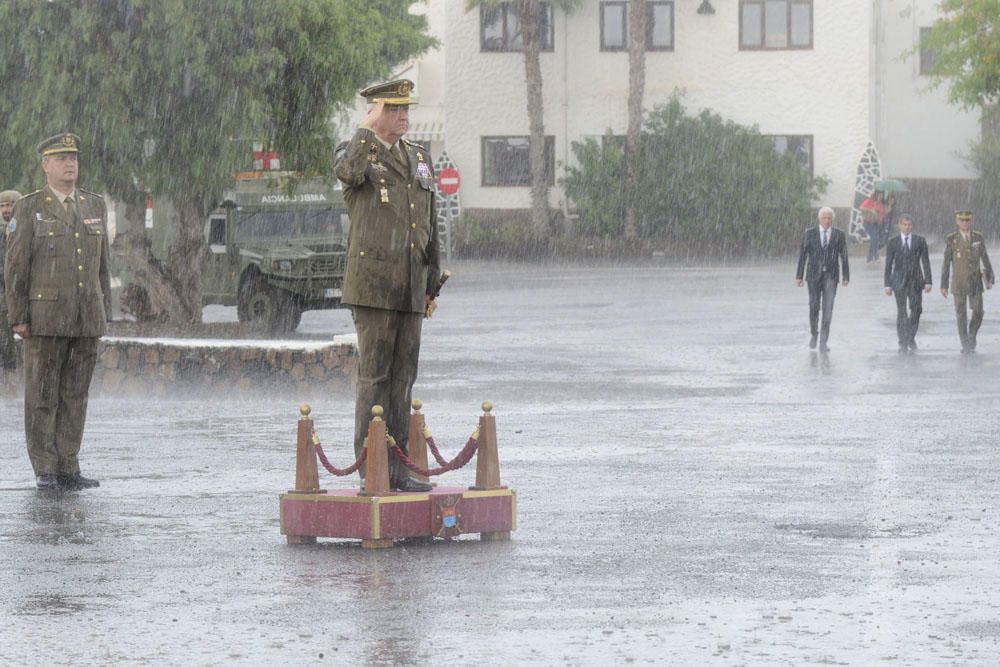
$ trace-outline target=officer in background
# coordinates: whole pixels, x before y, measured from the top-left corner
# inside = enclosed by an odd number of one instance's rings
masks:
[[[372,86],[360,92],[371,106],[352,138],[337,148],[335,172],[342,183],[350,220],[346,269],[343,285],[343,302],[351,305],[358,338],[359,358],[354,451],[360,456],[374,405],[383,405],[388,432],[405,453],[407,446],[411,392],[417,373],[422,321],[437,306],[433,298],[440,275],[437,229],[435,222],[434,178],[429,154],[423,146],[401,139],[408,129],[408,107],[416,102],[410,95],[414,84],[408,80],[397,80]],[[405,491],[428,491],[431,485],[415,480],[395,457],[390,456],[390,482],[393,489]]]
[[[20,193],[14,190],[7,190],[0,193],[0,217],[3,223],[3,229],[0,233],[0,367],[3,373],[3,385],[5,389],[13,389],[16,385],[17,352],[12,329],[7,319],[7,308],[4,296],[5,284],[3,276],[4,266],[4,259],[7,243],[7,228],[13,216],[14,203],[21,197]]]
[[[949,283],[953,294],[957,322],[963,355],[974,353],[976,348],[976,337],[984,316],[983,300],[984,280],[986,289],[991,289],[994,283],[994,274],[985,245],[985,240],[982,234],[971,229],[973,218],[972,211],[956,211],[956,222],[958,230],[947,234],[941,282],[941,293],[947,299]],[[971,321],[967,319],[967,307],[972,313]]]
[[[5,271],[10,324],[22,339],[25,364],[25,426],[28,451],[39,489],[79,489],[99,486],[99,481],[81,476],[78,458],[86,415],[89,387],[96,360],[99,337],[103,335],[110,310],[109,253],[106,204],[99,195],[77,188],[80,138],[67,132],[42,141],[38,147],[47,186],[20,199],[15,205],[13,218],[8,224],[8,243]]]

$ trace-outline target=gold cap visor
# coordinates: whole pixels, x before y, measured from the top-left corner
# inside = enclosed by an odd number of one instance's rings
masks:
[[[395,105],[399,106],[406,105],[415,105],[419,103],[415,98],[407,97],[384,98],[376,97],[369,100],[370,104],[376,104],[380,101],[382,101],[387,105]]]

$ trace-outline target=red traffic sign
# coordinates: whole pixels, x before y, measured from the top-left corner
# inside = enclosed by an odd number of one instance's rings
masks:
[[[454,168],[448,167],[439,171],[437,178],[437,183],[438,189],[442,194],[449,195],[455,194],[460,189],[460,178],[458,170]]]

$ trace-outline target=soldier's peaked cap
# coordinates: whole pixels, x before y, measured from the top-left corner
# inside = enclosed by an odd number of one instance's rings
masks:
[[[21,197],[20,193],[14,190],[7,190],[0,193],[0,204],[7,203],[12,203],[17,201]]]
[[[64,133],[47,138],[39,143],[37,149],[39,154],[46,156],[62,153],[79,153],[81,141],[77,135],[70,133]]]
[[[388,105],[410,105],[418,103],[415,97],[410,96],[415,84],[409,79],[399,79],[387,82],[375,84],[364,89],[360,92],[360,96],[365,98],[371,105],[381,101]]]
[[[954,212],[957,219],[962,220],[971,220],[973,217],[973,212],[968,210],[958,210]]]

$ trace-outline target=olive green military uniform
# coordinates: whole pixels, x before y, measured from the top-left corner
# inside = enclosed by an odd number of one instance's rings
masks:
[[[360,456],[374,405],[383,405],[388,431],[406,452],[411,392],[417,373],[421,331],[426,296],[434,292],[440,274],[433,174],[430,156],[422,146],[401,139],[389,150],[370,129],[359,128],[351,139],[338,147],[335,171],[343,186],[350,222],[342,302],[351,304],[358,337],[359,363],[356,408],[355,453]],[[407,473],[394,457],[390,457],[390,473],[393,483],[407,478]],[[404,96],[408,96],[410,83],[406,82]]]
[[[7,242],[7,231],[8,225],[4,222],[3,228],[0,232],[0,367],[5,371],[13,371],[17,365],[17,351],[13,332],[7,318],[7,308],[5,296],[5,283],[3,275]],[[0,203],[14,203],[20,198],[20,194],[11,190],[0,192]],[[4,380],[8,380],[6,374]]]
[[[109,248],[107,236],[107,209],[102,197],[78,188],[67,200],[68,209],[60,202],[61,196],[47,186],[18,200],[9,231],[5,272],[10,324],[29,324],[30,334],[23,342],[25,362],[25,425],[28,451],[35,474],[75,475],[79,473],[78,455],[83,433],[91,378],[96,360],[98,340],[104,333],[110,306]]]
[[[994,283],[994,274],[987,252],[983,235],[979,232],[970,230],[967,236],[958,231],[949,233],[945,239],[946,244],[942,274],[941,286],[949,286],[953,295],[958,329],[963,350],[974,350],[976,346],[976,337],[984,316],[983,300],[984,284],[983,279],[990,283]],[[972,315],[971,319],[967,319],[967,309],[971,309]]]

